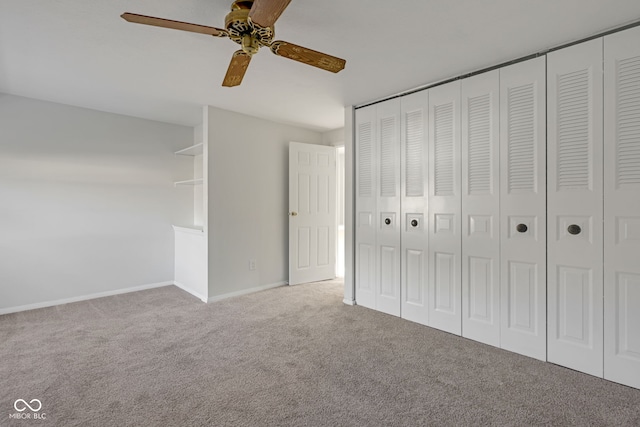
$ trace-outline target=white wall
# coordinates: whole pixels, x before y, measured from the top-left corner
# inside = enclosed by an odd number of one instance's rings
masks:
[[[288,281],[288,147],[290,141],[317,144],[322,144],[322,135],[317,132],[272,122],[215,108],[209,106],[208,129],[208,160],[209,170],[208,193],[209,269],[209,298],[274,284]],[[257,259],[257,268],[253,271],[249,270],[250,258]]]
[[[323,133],[322,136],[323,144],[333,146],[343,146],[344,144],[345,136],[344,132],[344,128],[339,128],[334,130]]]
[[[203,186],[194,186],[193,193],[194,191],[194,212],[193,225],[199,227],[204,227],[205,222],[204,207],[204,195]],[[203,158],[204,154],[194,156],[193,162],[194,166],[194,173],[193,175],[194,179],[204,178],[204,160]],[[194,144],[203,143],[204,136],[203,135],[203,124],[200,124],[194,128]]]
[[[173,181],[188,178],[193,172],[193,159],[173,156],[172,152],[193,142],[193,129],[185,127],[0,94],[0,312],[19,306],[43,304],[97,294],[114,292],[127,288],[173,281],[173,224],[193,223],[193,188],[173,188]]]

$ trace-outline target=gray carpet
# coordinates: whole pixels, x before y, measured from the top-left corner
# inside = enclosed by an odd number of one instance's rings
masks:
[[[437,425],[640,425],[640,391],[497,349],[367,309],[342,305],[342,286],[334,281],[280,288],[205,305],[174,286],[20,313],[0,316],[0,426],[408,426]],[[40,399],[47,420],[10,420],[15,399]]]

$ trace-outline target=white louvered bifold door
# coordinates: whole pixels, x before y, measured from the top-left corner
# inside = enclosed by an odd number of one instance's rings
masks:
[[[603,376],[603,203],[602,195],[603,167],[602,42],[599,38],[548,54],[547,96],[548,106],[548,361],[597,376]]]
[[[378,183],[377,200],[378,216],[377,221],[378,225],[376,245],[377,261],[376,309],[385,313],[400,316],[401,301],[400,266],[401,249],[400,244],[400,204],[401,200],[400,185],[400,99],[396,98],[376,105],[376,132],[378,165],[377,169]]]
[[[461,331],[461,211],[460,136],[460,81],[455,81],[429,90],[429,247],[429,326],[460,335]]]
[[[376,136],[375,105],[355,110],[355,161],[356,165],[355,182],[355,274],[355,294],[356,304],[375,309],[376,293],[376,234],[378,226],[377,217],[377,189]]]
[[[494,346],[500,346],[500,203],[499,180],[500,164],[499,129],[500,103],[499,88],[499,71],[495,70],[462,80],[461,114],[462,201],[462,336]]]
[[[605,259],[604,281],[605,295],[605,329],[604,378],[640,389],[640,27],[632,29],[605,37],[605,142],[605,233],[604,255]]]
[[[500,145],[502,166],[500,191],[501,287],[501,348],[546,361],[546,144],[546,80],[545,69],[546,57],[540,57],[500,69],[501,123]]]
[[[428,324],[428,307],[427,303],[428,289],[428,189],[427,185],[428,157],[428,95],[427,90],[401,97],[401,191],[402,195],[401,208],[401,238],[402,244],[401,269],[402,296],[401,317],[419,323]]]

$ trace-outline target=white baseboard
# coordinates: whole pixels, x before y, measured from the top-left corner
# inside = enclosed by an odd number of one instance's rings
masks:
[[[242,290],[225,294],[215,296],[207,298],[209,303],[210,303],[222,300],[229,298],[248,294],[270,289],[286,285],[288,283],[286,280],[282,282],[275,283],[273,284],[263,285],[252,288]]]
[[[343,299],[343,303],[347,305],[355,306],[356,304],[357,303],[353,300],[345,299]]]
[[[151,289],[173,285],[174,281],[168,281],[127,288],[110,291],[102,292],[70,298],[24,305],[20,306],[4,308],[0,308],[0,315],[36,309],[71,303],[105,297]]]
[[[207,301],[207,297],[189,288],[180,282],[174,281],[173,284],[177,287],[186,292],[194,296],[202,301],[206,303]]]

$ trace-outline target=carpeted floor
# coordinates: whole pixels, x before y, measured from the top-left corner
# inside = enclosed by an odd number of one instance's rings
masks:
[[[342,305],[342,285],[334,281],[290,287],[284,287],[206,305],[177,288],[169,287],[14,314],[0,316],[0,426],[329,426],[526,425],[640,425],[640,391],[461,338],[371,310]],[[45,420],[20,420],[11,417],[16,399],[40,399]]]

